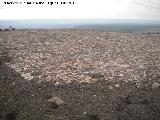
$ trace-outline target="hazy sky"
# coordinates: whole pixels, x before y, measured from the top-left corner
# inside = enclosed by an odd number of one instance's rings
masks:
[[[26,0],[1,0],[0,3],[0,19],[52,19],[71,18],[84,19],[82,18],[89,19],[95,18],[118,19],[137,19],[156,20],[160,20],[160,0],[27,0],[28,1],[45,1],[46,4],[40,5],[28,5],[24,4],[10,5],[6,5],[2,3],[5,1],[12,1],[25,2]],[[57,1],[61,2],[62,1],[71,2],[75,2],[75,4],[60,5],[60,4],[56,5],[56,4],[52,5],[48,5],[47,2],[51,2],[51,1],[55,2]]]

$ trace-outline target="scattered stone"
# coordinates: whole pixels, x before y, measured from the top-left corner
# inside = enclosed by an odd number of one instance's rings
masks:
[[[91,82],[94,83],[98,81],[97,79],[92,79]]]
[[[46,102],[50,103],[50,107],[54,109],[57,109],[59,106],[60,105],[64,104],[64,101],[57,97],[55,97],[48,99],[48,101]]]
[[[116,87],[120,87],[120,85],[118,84],[113,85]]]
[[[20,75],[25,78],[27,80],[32,80],[33,79],[33,75],[32,77],[30,73],[24,73]]]
[[[142,68],[145,67],[141,65],[138,67]]]
[[[160,87],[160,83],[158,82],[154,82],[152,85],[153,90],[155,88],[156,88]]]
[[[84,113],[83,111],[83,114],[87,114],[86,110]]]
[[[60,105],[64,103],[64,101],[57,97],[53,97],[53,98],[48,99],[48,102],[53,103],[57,103],[55,104]]]
[[[122,73],[119,75],[117,76],[123,77],[124,75]]]
[[[109,89],[113,90],[113,87],[112,86],[108,86]]]
[[[47,45],[51,44],[49,42],[45,42],[46,46]]]
[[[12,85],[15,86],[15,83],[13,81]]]
[[[85,79],[80,82],[81,83],[91,83],[91,79],[93,78],[89,77],[86,77]]]
[[[141,86],[141,83],[140,82],[136,82],[137,89],[138,88],[142,87]]]
[[[60,82],[55,82],[56,87],[58,85],[60,85]]]

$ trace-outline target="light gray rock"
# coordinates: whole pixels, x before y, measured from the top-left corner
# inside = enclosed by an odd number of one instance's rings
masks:
[[[48,99],[48,102],[52,103],[56,103],[58,105],[64,104],[64,101],[61,99],[57,97],[52,97],[54,98]]]
[[[109,89],[113,90],[114,88],[112,86],[108,86]]]
[[[118,88],[119,87],[121,86],[118,84],[113,85]]]
[[[156,88],[160,87],[160,83],[159,82],[155,82],[152,84],[152,88]]]
[[[24,73],[20,75],[25,78],[27,80],[32,80],[33,79],[33,75],[32,77],[30,73]]]

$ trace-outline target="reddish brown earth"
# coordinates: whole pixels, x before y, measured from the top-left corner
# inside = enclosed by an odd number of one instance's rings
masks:
[[[160,69],[160,34],[124,33],[103,32],[76,30],[24,30],[18,31],[0,32],[0,104],[0,118],[3,120],[159,120],[160,116]]]

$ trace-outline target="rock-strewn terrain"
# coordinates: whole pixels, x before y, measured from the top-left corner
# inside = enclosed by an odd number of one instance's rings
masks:
[[[37,79],[39,81],[44,80],[48,81],[52,81],[56,84],[76,82],[80,83],[84,82],[91,83],[98,81],[99,79],[108,80],[113,80],[120,79],[124,81],[135,81],[139,83],[149,76],[155,74],[159,74],[160,64],[160,34],[142,34],[120,33],[87,31],[77,30],[55,30],[51,31],[39,30],[30,30],[26,31],[22,31],[2,32],[1,44],[5,47],[4,49],[8,50],[8,55],[12,60],[5,63],[10,67],[15,69],[15,71],[19,73],[27,80]]]
[[[150,34],[146,33],[142,34],[105,32],[100,32],[85,30],[19,30],[13,31],[0,32],[0,119],[5,120],[159,120],[160,116],[160,56],[160,34]]]

